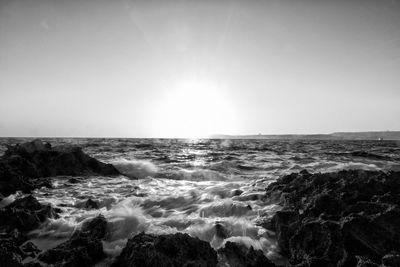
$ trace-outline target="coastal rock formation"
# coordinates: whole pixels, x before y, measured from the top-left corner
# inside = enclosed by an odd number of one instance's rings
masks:
[[[76,231],[69,240],[61,244],[56,247],[45,252],[38,257],[40,261],[62,267],[65,266],[71,267],[86,266],[91,266],[103,258],[104,255],[103,250],[103,246],[101,240],[105,237],[107,225],[106,219],[101,214],[99,216],[83,224],[81,230]]]
[[[97,202],[92,200],[92,199],[89,198],[84,204],[84,207],[87,209],[98,209],[99,207]]]
[[[20,190],[24,192],[29,192],[35,188],[39,188],[43,186],[51,186],[50,180],[43,178],[46,177],[65,175],[71,176],[86,175],[119,175],[119,171],[110,164],[103,163],[89,156],[83,152],[81,148],[74,146],[59,146],[53,147],[48,143],[43,143],[40,139],[25,143],[9,146],[7,150],[0,159],[0,193],[6,196]]]
[[[272,230],[276,232],[277,239],[282,251],[289,259],[289,263],[294,266],[372,266],[387,262],[396,261],[400,248],[400,172],[391,172],[387,173],[375,171],[349,170],[335,173],[311,174],[306,171],[285,176],[270,184],[266,190],[265,200],[272,201],[278,200],[283,209],[275,214],[270,222],[265,224]]]
[[[245,245],[232,242],[226,242],[225,246],[218,250],[219,261],[218,266],[243,267],[274,267],[277,266],[266,258],[261,250],[256,250],[252,247],[248,248]]]
[[[0,236],[0,266],[22,266],[22,260],[28,257],[35,257],[39,251],[34,244],[30,242],[24,243],[27,239],[25,233],[36,228],[48,218],[57,218],[58,209],[54,209],[49,205],[42,205],[33,197],[30,195],[17,200],[3,208],[0,209],[0,232],[2,233]]]
[[[182,266],[200,266],[209,267],[217,265],[217,255],[208,242],[202,241],[197,238],[191,237],[187,234],[178,233],[174,234],[157,236],[143,233],[141,233],[128,240],[127,244],[112,266],[115,267],[130,266],[132,267],[136,266],[140,267],[161,266],[179,267]]]
[[[0,210],[0,231],[5,232],[9,232],[16,228],[19,231],[24,232],[32,230],[36,228],[48,218],[57,218],[59,210],[52,208],[51,205],[43,205],[38,202],[33,196],[30,195],[23,198],[15,200],[14,202],[5,207]]]
[[[17,267],[22,266],[22,260],[24,256],[24,252],[20,249],[18,244],[16,240],[11,237],[3,238],[4,237],[0,238],[0,266],[4,266]]]

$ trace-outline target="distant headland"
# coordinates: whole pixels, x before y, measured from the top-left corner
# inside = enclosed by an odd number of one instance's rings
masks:
[[[306,140],[400,140],[400,131],[369,131],[367,132],[337,132],[329,134],[280,134],[272,135],[268,134],[246,135],[213,135],[212,138],[223,139],[260,139],[283,140],[295,140],[299,139]]]

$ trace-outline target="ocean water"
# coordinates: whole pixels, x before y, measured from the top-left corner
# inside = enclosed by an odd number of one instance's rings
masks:
[[[114,164],[124,175],[113,177],[94,176],[90,177],[77,177],[79,183],[69,183],[69,177],[58,177],[53,180],[53,189],[43,188],[34,191],[34,195],[41,203],[50,203],[62,210],[59,219],[51,219],[29,235],[33,241],[42,249],[49,249],[64,241],[86,221],[102,213],[109,221],[106,239],[103,243],[108,258],[97,266],[105,266],[121,251],[129,237],[140,232],[160,234],[180,232],[185,232],[208,242],[216,249],[222,246],[228,241],[237,242],[263,250],[266,256],[279,263],[282,259],[272,233],[259,226],[261,217],[272,216],[279,206],[262,200],[266,186],[280,176],[305,169],[311,172],[332,172],[344,169],[386,170],[400,170],[400,147],[398,142],[386,141],[312,141],[226,140],[129,139],[44,139],[53,145],[70,144],[82,146],[85,152],[101,161]],[[4,138],[0,142],[0,155],[5,151],[7,145],[29,140]],[[101,209],[95,210],[84,209],[84,202],[89,198],[98,202]],[[2,201],[12,201],[15,197],[19,197],[18,193]]]

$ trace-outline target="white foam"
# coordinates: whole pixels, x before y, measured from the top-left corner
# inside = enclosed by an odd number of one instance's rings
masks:
[[[22,193],[20,192],[16,192],[18,193],[12,194],[4,198],[0,201],[0,208],[4,207],[10,204],[15,201],[18,197],[22,196]]]
[[[138,179],[142,179],[151,176],[149,177],[154,177],[158,170],[157,166],[155,165],[150,161],[146,160],[142,160],[130,159],[131,160],[123,159],[119,159],[112,162],[112,164],[123,174],[130,178]]]
[[[107,240],[110,241],[116,241],[116,240],[129,238],[131,235],[139,232],[144,231],[148,228],[148,223],[143,213],[142,208],[135,204],[130,198],[119,203],[111,209],[104,214],[107,219],[108,223],[108,233]]]

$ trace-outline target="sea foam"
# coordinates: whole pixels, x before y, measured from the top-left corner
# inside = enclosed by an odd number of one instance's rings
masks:
[[[137,179],[142,179],[148,177],[152,177],[157,173],[158,169],[156,165],[151,162],[147,160],[141,160],[129,159],[131,160],[123,159],[119,159],[112,162],[112,163],[121,173],[130,178]]]

